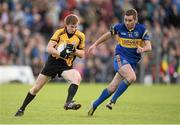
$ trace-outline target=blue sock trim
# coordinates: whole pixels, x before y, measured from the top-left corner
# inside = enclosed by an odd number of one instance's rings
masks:
[[[126,80],[122,80],[124,81],[121,81],[113,96],[111,100],[111,102],[115,103],[120,96],[125,92],[129,85],[129,82]]]
[[[111,96],[111,94],[107,88],[105,89],[104,89],[99,97],[95,102],[94,100],[93,107],[94,108],[96,108],[109,97]]]
[[[130,84],[128,80],[124,79],[123,82],[129,86]]]

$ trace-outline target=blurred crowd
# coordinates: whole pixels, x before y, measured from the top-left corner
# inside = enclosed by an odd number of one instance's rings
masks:
[[[139,17],[139,22],[144,24],[148,30],[151,37],[153,52],[144,55],[137,69],[138,81],[143,82],[180,83],[180,13],[180,0],[1,0],[0,3],[0,65],[31,65],[34,75],[37,76],[45,62],[48,56],[45,50],[48,42],[55,30],[63,26],[63,20],[66,15],[73,13],[79,16],[81,24],[78,28],[86,34],[86,49],[104,33],[108,31],[111,26],[118,22],[122,22],[124,11],[130,8],[134,8],[138,11]],[[87,54],[85,59],[76,59],[74,67],[79,70],[85,82],[94,82],[105,83],[110,81],[114,75],[113,64],[114,48],[117,43],[112,39],[99,46],[94,56],[90,56]]]

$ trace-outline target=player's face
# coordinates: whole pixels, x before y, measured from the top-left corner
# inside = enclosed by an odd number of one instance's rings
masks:
[[[136,23],[136,21],[133,16],[134,15],[128,16],[125,15],[124,19],[125,27],[126,25],[127,29],[129,29],[129,30],[134,28]]]
[[[75,32],[77,29],[77,23],[76,25],[70,24],[66,26],[67,30],[68,33],[71,34],[75,33]]]

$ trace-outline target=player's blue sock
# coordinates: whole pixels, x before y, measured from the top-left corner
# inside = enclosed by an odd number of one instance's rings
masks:
[[[121,81],[113,96],[112,97],[111,102],[115,103],[118,98],[119,97],[125,92],[129,85],[128,81],[126,80],[122,80],[124,81]]]
[[[97,108],[101,103],[109,97],[111,96],[111,94],[108,90],[107,88],[105,89],[104,89],[99,97],[93,104],[93,108]]]

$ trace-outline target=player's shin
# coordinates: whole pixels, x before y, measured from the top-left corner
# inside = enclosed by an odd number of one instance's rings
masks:
[[[104,89],[98,99],[95,101],[94,102],[92,106],[94,107],[92,108],[96,108],[109,97],[110,97],[112,93],[106,88],[107,89]]]
[[[74,84],[71,84],[68,89],[68,97],[67,95],[66,103],[71,102],[76,93],[78,89],[78,85]]]
[[[68,94],[65,105],[64,104],[64,109],[67,110],[71,109],[72,110],[78,110],[81,106],[81,104],[77,103],[76,104],[74,100],[73,102],[73,97],[74,97],[77,91],[78,87],[79,86],[75,84],[71,84],[69,87],[68,92]]]
[[[118,98],[124,93],[130,84],[127,80],[122,80],[119,85],[114,94],[112,97],[111,102],[114,103],[115,103]]]
[[[114,104],[115,104],[117,100],[126,90],[130,84],[129,83],[127,80],[122,80],[124,81],[121,81],[113,96],[112,97],[112,98],[109,103],[106,104],[106,107],[110,109],[111,111]]]
[[[19,108],[23,111],[24,111],[27,105],[33,100],[36,95],[32,95],[29,91],[25,99],[24,100],[24,101],[21,107]]]
[[[23,116],[24,115],[24,111],[28,104],[34,99],[35,95],[32,95],[29,91],[21,107],[20,106],[20,110],[19,108],[18,110],[15,114],[14,116],[16,117]]]

